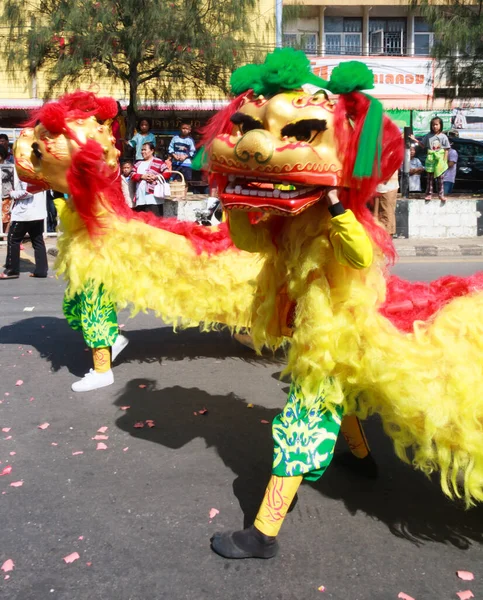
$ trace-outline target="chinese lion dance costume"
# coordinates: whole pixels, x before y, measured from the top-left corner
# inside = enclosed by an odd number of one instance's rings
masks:
[[[81,91],[44,106],[18,140],[15,155],[20,177],[34,186],[55,189],[70,196],[61,209],[62,233],[56,270],[67,279],[65,311],[71,325],[82,330],[94,353],[95,372],[110,365],[118,334],[115,310],[129,305],[134,312],[151,308],[166,321],[182,326],[200,325],[207,330],[220,323],[236,328],[249,328],[255,348],[288,346],[288,366],[292,382],[286,406],[273,422],[274,454],[272,476],[254,524],[247,529],[213,535],[212,548],[226,558],[271,557],[277,553],[277,535],[302,479],[315,480],[322,476],[331,460],[340,428],[357,458],[367,460],[371,455],[358,419],[378,412],[400,458],[429,474],[439,469],[442,489],[449,497],[463,497],[468,507],[483,498],[483,275],[467,278],[447,277],[430,284],[404,282],[387,274],[387,266],[394,258],[393,242],[373,218],[366,205],[372,200],[377,183],[387,180],[402,163],[402,137],[377,100],[361,91],[373,88],[373,75],[362,63],[350,62],[335,68],[329,82],[314,76],[305,54],[284,48],[268,55],[263,65],[247,65],[234,72],[231,82],[235,99],[205,127],[202,158],[217,184],[229,221],[215,230],[132,212],[124,203],[109,122],[116,114],[115,103]],[[326,90],[339,96],[336,104],[329,99]]]

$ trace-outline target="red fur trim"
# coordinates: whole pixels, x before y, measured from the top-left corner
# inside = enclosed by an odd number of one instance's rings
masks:
[[[361,180],[354,179],[352,175],[358,148],[358,143],[370,102],[364,94],[355,92],[348,94],[340,95],[336,105],[335,116],[335,136],[339,156],[343,158],[343,179],[346,187],[341,194],[341,199],[344,206],[352,211],[374,241],[382,250],[390,262],[394,262],[396,254],[392,240],[385,230],[377,224],[366,205],[373,201],[378,184],[389,179],[402,164],[404,149],[401,133],[395,124],[384,114],[383,121],[382,146],[380,173]]]
[[[99,143],[89,139],[86,144],[73,154],[71,166],[66,176],[76,210],[84,222],[91,237],[102,235],[109,227],[110,216],[105,212],[112,213],[113,217],[122,219],[126,221],[135,220],[144,222],[150,226],[168,231],[186,238],[191,242],[197,253],[215,254],[234,247],[228,232],[227,224],[223,224],[214,229],[189,222],[182,222],[175,219],[159,218],[149,213],[135,213],[127,206],[122,192],[119,171],[112,172],[104,161],[103,150]]]
[[[244,103],[246,98],[248,98],[251,94],[251,90],[249,93],[245,92],[232,100],[229,105],[219,111],[208,121],[206,125],[198,130],[201,135],[201,139],[198,144],[198,147],[204,146],[207,153],[209,149],[213,141],[217,135],[231,133],[233,126],[230,119],[239,109]]]
[[[483,271],[468,277],[460,277],[451,275],[443,277],[430,283],[420,282],[410,282],[391,275],[387,282],[387,289],[386,300],[379,310],[381,314],[387,318],[399,329],[404,332],[412,332],[415,320],[428,321],[442,308],[452,300],[459,297],[465,296],[474,292],[483,290]]]

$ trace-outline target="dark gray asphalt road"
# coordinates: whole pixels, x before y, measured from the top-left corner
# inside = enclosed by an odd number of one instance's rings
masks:
[[[0,282],[0,401],[0,428],[11,428],[0,436],[0,471],[10,464],[13,472],[0,478],[0,566],[9,558],[16,564],[8,579],[0,578],[1,600],[249,600],[253,599],[298,600],[322,598],[342,600],[391,600],[403,591],[418,600],[455,600],[457,591],[471,588],[476,598],[483,598],[483,507],[466,512],[445,499],[435,485],[397,460],[376,419],[367,422],[367,432],[382,473],[377,481],[367,481],[333,467],[319,483],[302,487],[299,502],[280,533],[281,554],[271,561],[226,561],[210,552],[209,539],[214,530],[240,527],[253,518],[269,476],[271,457],[271,428],[260,420],[271,420],[283,403],[287,386],[276,379],[284,363],[256,357],[225,334],[173,333],[150,315],[120,319],[131,342],[115,369],[115,385],[95,393],[74,395],[69,384],[91,366],[80,335],[70,331],[61,314],[62,284],[53,279],[41,281],[23,277],[17,281]],[[466,274],[483,268],[480,261],[451,262],[403,262],[396,271],[406,277],[426,279],[448,272]],[[92,439],[100,427],[107,427],[107,450],[96,450],[97,441]],[[460,582],[454,573],[458,568],[475,572],[475,582]],[[134,428],[134,422],[153,418],[156,428]],[[67,565],[63,557],[77,551],[81,558]],[[203,416],[192,414],[205,406],[209,413]],[[210,523],[210,508],[221,511]],[[9,485],[22,480],[21,488]],[[37,426],[48,421],[45,431]]]

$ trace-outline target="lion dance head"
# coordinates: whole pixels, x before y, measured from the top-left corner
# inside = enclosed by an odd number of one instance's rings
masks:
[[[218,189],[225,209],[265,212],[290,217],[296,216],[323,198],[328,187],[338,187],[345,208],[350,208],[380,246],[389,251],[392,244],[381,228],[376,225],[366,206],[373,197],[377,184],[388,179],[400,167],[403,157],[403,144],[400,129],[384,114],[380,101],[360,91],[374,87],[374,75],[364,64],[354,61],[342,63],[333,70],[330,81],[322,80],[311,72],[309,61],[303,52],[284,47],[269,54],[262,65],[247,65],[232,73],[231,84],[235,99],[209,122],[203,133],[204,158]],[[339,96],[336,102],[330,99],[326,89]]]

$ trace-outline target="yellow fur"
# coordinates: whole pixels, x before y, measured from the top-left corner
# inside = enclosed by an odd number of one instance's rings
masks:
[[[257,241],[267,257],[257,282],[257,290],[252,317],[252,335],[258,348],[265,344],[274,348],[284,343],[285,339],[272,337],[267,332],[274,310],[278,290],[286,284],[290,298],[297,303],[294,334],[290,342],[287,370],[302,388],[308,403],[317,397],[320,381],[333,376],[335,383],[333,396],[327,399],[329,406],[343,404],[347,413],[355,413],[363,419],[373,412],[381,416],[386,433],[392,438],[398,456],[428,474],[440,469],[442,490],[450,497],[463,496],[467,505],[483,498],[483,292],[454,300],[440,311],[432,323],[416,323],[414,333],[406,334],[399,331],[376,309],[385,297],[384,263],[380,254],[369,269],[357,270],[337,263],[329,238],[329,214],[323,206],[315,206],[298,217],[286,219],[275,245],[268,242],[270,236],[258,232]],[[464,490],[458,490],[457,475],[464,471]]]
[[[138,220],[123,220],[109,213],[109,227],[103,235],[96,240],[90,238],[83,222],[69,204],[61,200],[57,202],[62,226],[62,233],[58,242],[59,253],[56,264],[57,273],[68,281],[67,293],[69,297],[82,290],[88,280],[101,284],[119,309],[130,307],[132,314],[151,309],[167,323],[183,327],[200,326],[206,331],[221,323],[237,329],[248,326],[255,279],[260,269],[260,257],[234,249],[212,256],[205,253],[197,255],[191,243],[183,237],[148,225]]]

